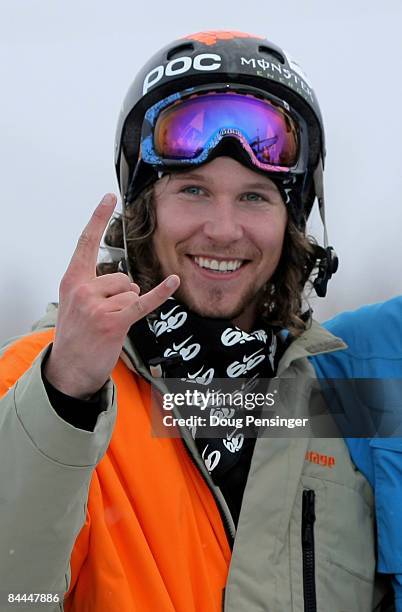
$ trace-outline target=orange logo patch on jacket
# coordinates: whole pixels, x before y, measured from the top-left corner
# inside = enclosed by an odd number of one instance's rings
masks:
[[[230,40],[236,38],[251,38],[264,39],[263,37],[242,32],[236,31],[207,31],[203,32],[200,32],[183,37],[186,39],[195,40],[201,42],[207,45],[211,45],[215,44],[219,40]]]
[[[327,455],[312,451],[307,451],[305,457],[307,461],[320,465],[324,467],[331,468],[335,465],[335,457]]]

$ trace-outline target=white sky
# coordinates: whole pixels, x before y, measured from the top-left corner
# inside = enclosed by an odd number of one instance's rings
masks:
[[[316,316],[320,321],[340,311],[401,294],[402,168],[401,160],[402,122],[401,111],[402,1],[342,0],[335,2],[287,0],[272,2],[228,0],[130,2],[126,0],[69,0],[0,0],[0,59],[1,106],[0,123],[2,262],[0,276],[0,340],[28,330],[32,322],[41,316],[48,302],[57,300],[59,280],[64,272],[78,236],[99,199],[106,191],[117,191],[113,162],[114,129],[123,97],[136,72],[155,50],[177,37],[205,29],[234,29],[264,35],[285,49],[303,66],[320,100],[326,126],[327,146],[326,181],[327,218],[330,240],[340,255],[340,269],[330,284],[327,299],[313,301]],[[313,230],[321,238],[320,224],[315,220]]]

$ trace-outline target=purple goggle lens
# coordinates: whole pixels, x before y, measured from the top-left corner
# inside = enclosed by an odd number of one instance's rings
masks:
[[[221,139],[228,135],[234,135],[240,140],[255,165],[265,170],[287,171],[295,166],[298,162],[300,147],[299,127],[296,121],[283,109],[267,100],[244,94],[232,92],[209,92],[175,102],[160,113],[155,123],[153,143],[155,153],[162,159],[171,161],[180,160],[196,161],[216,146]]]

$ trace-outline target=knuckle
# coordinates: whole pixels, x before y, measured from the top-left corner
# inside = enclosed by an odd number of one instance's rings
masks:
[[[93,239],[90,233],[89,233],[87,229],[84,229],[79,238],[77,243],[77,247],[82,249],[83,248],[90,246],[93,244]]]
[[[94,304],[90,310],[90,315],[93,320],[98,324],[102,324],[102,321],[106,313],[106,310],[105,305],[103,301],[97,302],[99,303]]]
[[[119,295],[119,302],[121,306],[121,308],[124,308],[128,306],[131,306],[135,303],[133,298],[137,297],[135,295],[131,295],[131,292],[124,292]]]
[[[144,316],[146,312],[143,304],[141,300],[138,299],[138,295],[137,297],[136,294],[132,293],[133,297],[132,299],[133,301],[133,308],[136,313],[141,317],[143,317]]]
[[[86,284],[81,284],[75,288],[74,288],[73,292],[73,296],[75,300],[78,304],[86,304],[88,301],[91,295],[91,290],[89,285],[85,283]]]
[[[130,291],[130,279],[123,273],[115,272],[117,273],[106,274],[96,278],[95,282],[101,284],[106,288],[108,288],[111,292],[113,294],[121,293],[126,291]]]
[[[122,272],[115,272],[113,275],[115,278],[120,280],[128,284],[130,283],[128,276]]]
[[[125,291],[129,291],[131,286],[130,280],[128,276],[125,274],[121,272],[117,272],[113,275],[115,279],[115,280],[121,288]]]

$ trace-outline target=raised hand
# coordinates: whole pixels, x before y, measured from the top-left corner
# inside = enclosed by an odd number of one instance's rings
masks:
[[[75,251],[61,282],[59,292],[59,307],[55,338],[51,353],[45,366],[45,376],[50,383],[62,392],[73,397],[84,399],[89,397],[101,388],[109,377],[119,357],[126,334],[131,325],[158,307],[175,292],[180,283],[179,277],[175,275],[170,276],[146,294],[140,296],[140,288],[123,273],[115,273],[96,277],[96,267],[98,251],[101,239],[116,205],[116,198],[114,194],[106,194],[95,210],[89,222],[79,238]]]

